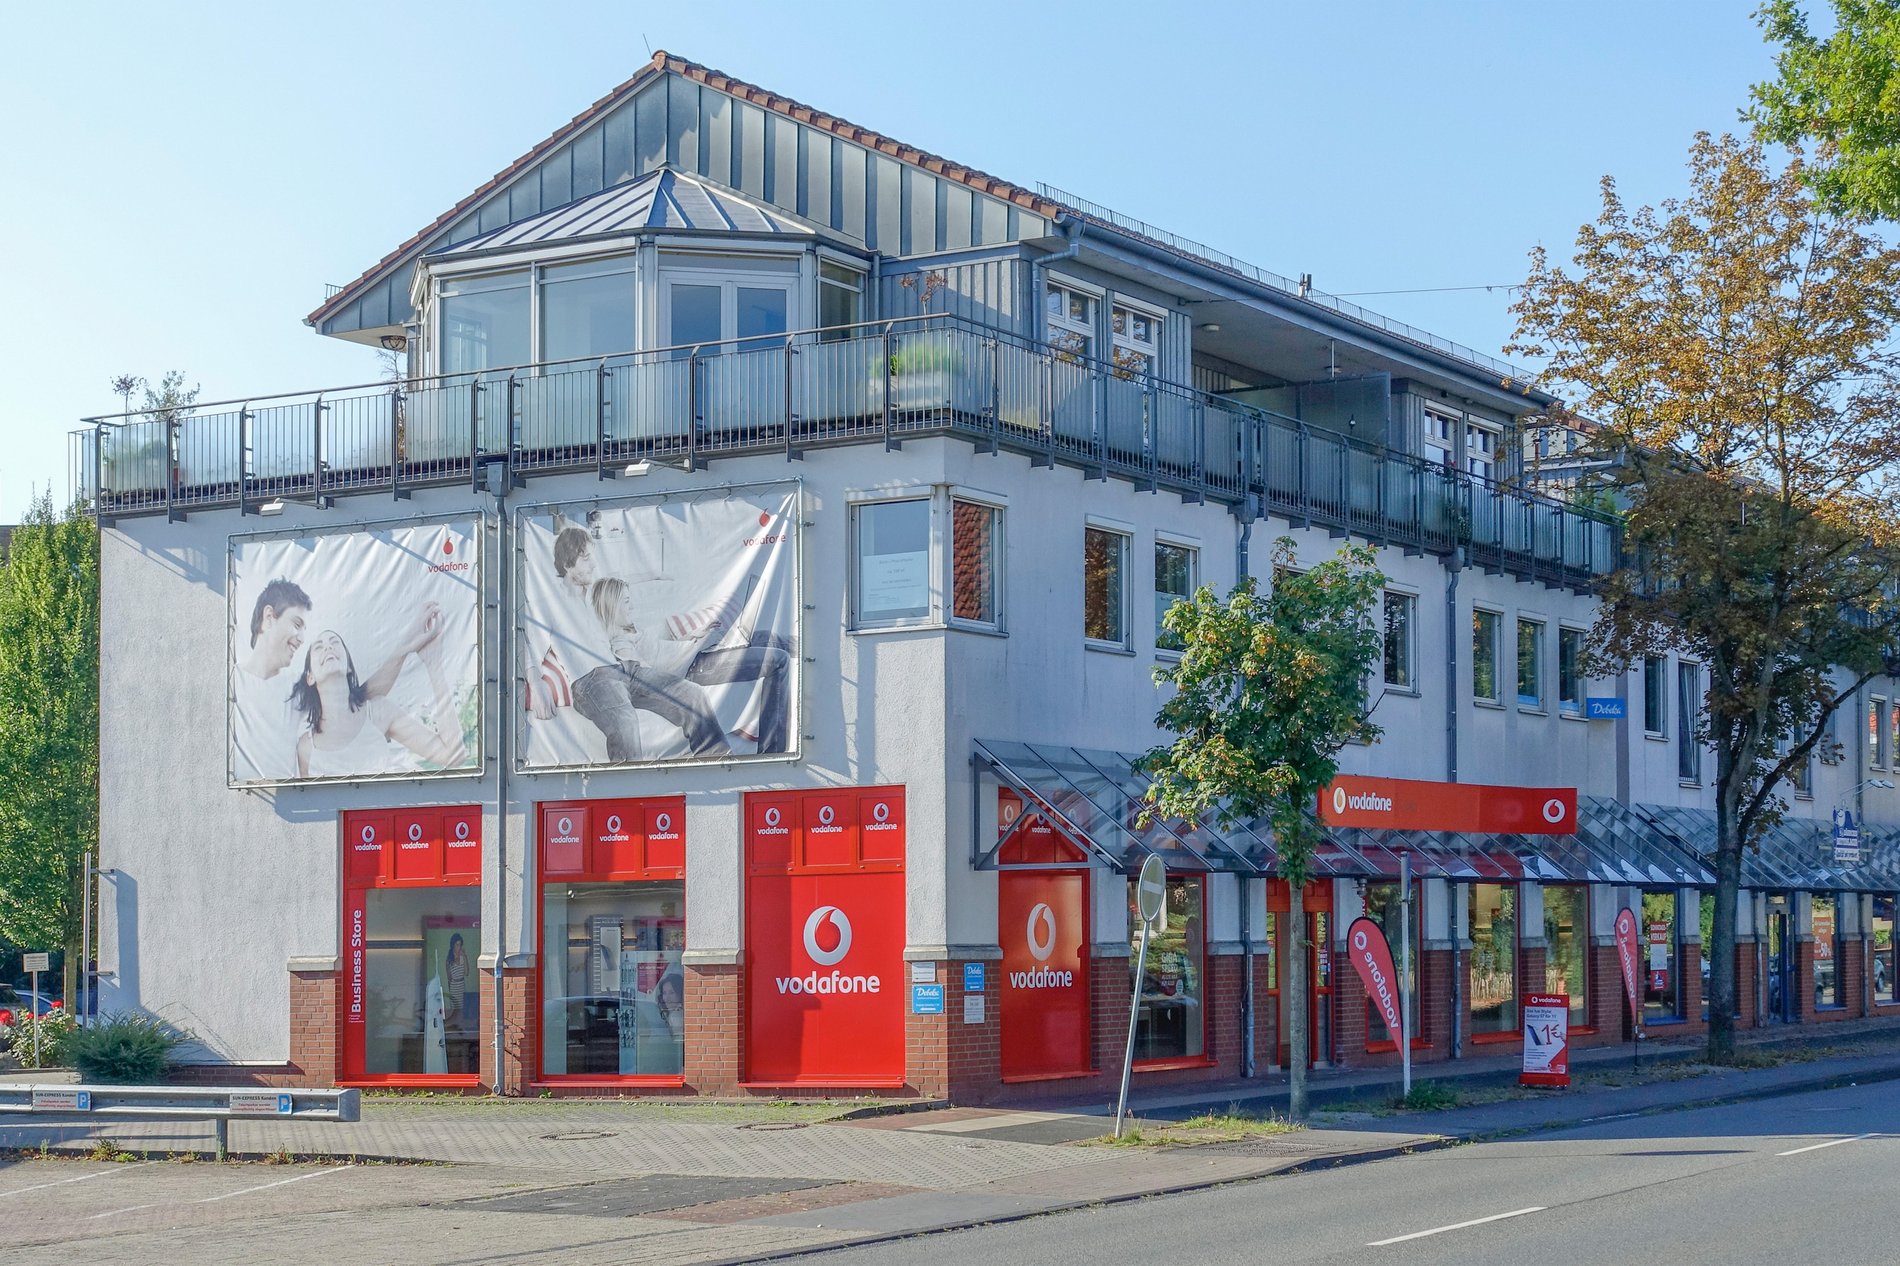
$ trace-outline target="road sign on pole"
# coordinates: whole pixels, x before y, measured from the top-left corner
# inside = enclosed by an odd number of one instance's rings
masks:
[[[1151,853],[1143,863],[1136,885],[1137,910],[1141,923],[1137,957],[1132,982],[1131,1010],[1121,1083],[1114,1123],[1114,1137],[1121,1137],[1132,1071],[1132,1059],[1145,975],[1145,963],[1151,932],[1165,930],[1166,872],[1161,859]]]

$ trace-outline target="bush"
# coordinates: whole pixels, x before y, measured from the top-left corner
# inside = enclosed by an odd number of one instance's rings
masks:
[[[8,1051],[23,1069],[66,1067],[68,1058],[66,1047],[76,1027],[73,1015],[58,1006],[42,1016],[29,1016],[24,1007],[16,1012],[15,1021],[7,1036]],[[34,1029],[38,1028],[38,1061],[34,1057]]]
[[[138,1085],[159,1082],[170,1068],[174,1052],[187,1036],[156,1018],[124,1012],[72,1033],[66,1042],[66,1054],[85,1082]]]

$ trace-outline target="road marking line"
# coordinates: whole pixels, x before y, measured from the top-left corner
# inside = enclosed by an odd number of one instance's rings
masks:
[[[1466,1221],[1368,1243],[1367,1247],[1382,1247],[1427,1237],[1447,1232],[1521,1216],[1545,1210],[1546,1206],[1535,1206]]]
[[[1874,1133],[1864,1133],[1855,1136],[1836,1139],[1777,1153],[1778,1157],[1792,1156],[1823,1149],[1843,1144],[1875,1137]]]
[[[1014,1127],[1070,1118],[1075,1114],[1031,1111],[995,1113],[982,1117],[938,1123],[928,1123],[905,1127],[906,1131],[943,1133],[962,1133]]]
[[[88,1216],[88,1220],[95,1220],[150,1208],[158,1206],[154,1202],[135,1206],[125,1207]]]
[[[140,1167],[148,1162],[137,1162],[74,1177],[70,1177],[50,1182],[36,1184],[0,1192],[0,1197],[10,1196],[57,1186],[89,1180]]]
[[[196,1200],[191,1203],[210,1203],[234,1197],[340,1172],[354,1167],[350,1165],[343,1165],[330,1169],[317,1171],[259,1185]]]

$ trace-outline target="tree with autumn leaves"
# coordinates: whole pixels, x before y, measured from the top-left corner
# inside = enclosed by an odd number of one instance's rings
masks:
[[[1586,418],[1604,481],[1626,511],[1626,565],[1606,580],[1589,650],[1593,673],[1615,674],[1668,649],[1700,663],[1709,676],[1699,738],[1714,752],[1716,830],[1709,1057],[1732,1063],[1737,1005],[1735,937],[1742,857],[1782,811],[1782,791],[1827,740],[1828,722],[1875,675],[1894,671],[1900,628],[1900,553],[1894,502],[1900,468],[1900,361],[1894,339],[1900,315],[1900,251],[1813,199],[1802,157],[1774,168],[1758,143],[1703,135],[1691,147],[1689,195],[1631,212],[1606,177],[1598,219],[1582,227],[1569,268],[1535,250],[1510,352],[1547,363],[1541,384],[1564,401],[1545,421],[1568,426]]]
[[[1266,823],[1272,829],[1279,876],[1290,885],[1292,911],[1304,911],[1303,893],[1322,832],[1317,815],[1319,794],[1337,775],[1337,755],[1348,741],[1371,742],[1381,732],[1369,717],[1367,684],[1383,643],[1374,615],[1385,583],[1370,547],[1350,546],[1308,570],[1297,569],[1294,540],[1283,536],[1272,547],[1272,588],[1263,596],[1248,576],[1223,600],[1208,585],[1168,609],[1162,624],[1179,649],[1179,660],[1154,669],[1157,683],[1173,689],[1155,720],[1174,740],[1147,753],[1141,765],[1151,778],[1146,811],[1153,816],[1232,827]],[[1284,965],[1290,1051],[1309,1049],[1304,921],[1293,916]],[[1306,1060],[1290,1060],[1290,1115],[1299,1120],[1306,1113]]]

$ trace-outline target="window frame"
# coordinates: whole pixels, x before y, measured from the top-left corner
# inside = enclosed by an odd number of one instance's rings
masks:
[[[1547,712],[1542,673],[1545,666],[1543,655],[1543,639],[1548,626],[1544,620],[1519,614],[1515,622],[1516,707],[1521,712],[1543,714]],[[1531,665],[1534,693],[1527,696],[1525,692],[1525,638],[1527,629],[1533,630],[1529,645],[1533,653]]]
[[[1201,546],[1198,540],[1157,532],[1154,538],[1155,572],[1153,594],[1156,599],[1155,608],[1154,648],[1158,655],[1177,659],[1182,648],[1164,643],[1165,632],[1162,627],[1164,612],[1158,599],[1165,593],[1160,587],[1160,554],[1165,549],[1178,550],[1186,554],[1188,575],[1186,594],[1168,595],[1177,601],[1191,598],[1200,585],[1200,564]]]
[[[1584,630],[1559,624],[1557,645],[1557,707],[1560,715],[1572,718],[1582,718],[1586,713],[1587,681],[1582,666]],[[1565,666],[1568,647],[1568,667]]]
[[[1424,401],[1421,410],[1424,429],[1420,452],[1424,460],[1440,466],[1452,467],[1462,438],[1458,429],[1463,423],[1463,414],[1449,410],[1430,401]]]
[[[1889,701],[1886,696],[1870,694],[1868,698],[1867,725],[1869,738],[1868,751],[1868,767],[1873,770],[1884,771],[1888,769],[1890,753],[1889,744],[1890,723],[1889,714]]]
[[[939,575],[935,496],[933,489],[910,488],[886,493],[854,496],[847,499],[847,598],[848,632],[857,633],[937,627],[942,626],[943,596]],[[865,511],[905,503],[924,504],[926,516],[925,604],[922,615],[887,618],[867,619],[864,613],[862,533],[862,518]]]
[[[1701,664],[1693,661],[1678,661],[1676,676],[1676,742],[1678,766],[1678,781],[1685,786],[1702,786],[1702,745],[1698,738],[1698,721],[1703,705]]]
[[[947,490],[944,559],[946,570],[943,585],[947,623],[952,627],[976,631],[999,633],[1006,632],[1006,558],[1007,506],[996,499],[954,488]],[[960,615],[957,611],[958,592],[956,571],[957,529],[957,508],[959,504],[973,506],[988,512],[991,525],[990,534],[989,587],[993,618],[986,620]]]
[[[827,287],[855,295],[857,319],[846,326],[861,324],[867,319],[866,301],[868,294],[868,270],[860,264],[847,262],[842,258],[821,250],[815,274],[815,295],[814,324],[821,324],[820,342],[842,341],[851,337],[849,328],[822,326],[822,316]],[[826,275],[827,268],[850,274],[856,279],[854,284]]]
[[[1131,654],[1132,623],[1128,614],[1129,592],[1128,577],[1134,533],[1131,527],[1091,518],[1084,523],[1084,536],[1081,563],[1082,579],[1082,629],[1084,645],[1087,649]],[[1111,599],[1116,609],[1114,614],[1120,638],[1097,637],[1089,632],[1089,584],[1088,577],[1089,541],[1096,533],[1116,540],[1116,590]]]
[[[1669,734],[1670,701],[1667,688],[1669,676],[1667,656],[1645,656],[1643,660],[1644,718],[1644,733],[1646,738],[1667,742]],[[1660,728],[1651,728],[1650,723],[1652,706]],[[1651,681],[1650,672],[1653,667],[1656,677]]]
[[[1501,633],[1503,612],[1491,608],[1474,606],[1472,613],[1472,640],[1471,695],[1474,703],[1491,707],[1503,708],[1500,656]],[[1479,692],[1478,676],[1479,625],[1488,620],[1489,626],[1487,656],[1490,666],[1492,688],[1489,694]]]
[[[1165,312],[1117,293],[1107,297],[1109,316],[1109,357],[1113,371],[1122,376],[1135,380],[1157,377],[1160,369]],[[1135,317],[1149,321],[1153,339],[1144,342],[1132,334]],[[1127,329],[1117,329],[1117,318],[1124,314],[1128,317]]]
[[[1524,997],[1522,899],[1521,884],[1508,882],[1471,882],[1465,884],[1466,925],[1464,939],[1471,943],[1469,969],[1475,973],[1477,958],[1476,914],[1479,888],[1489,888],[1511,895],[1512,941],[1509,954],[1511,993],[1503,1005],[1513,1018],[1507,1027],[1479,1030],[1475,1005],[1477,986],[1474,979],[1466,990],[1465,1011],[1474,1044],[1480,1044],[1521,1040]]]
[[[1386,588],[1382,603],[1380,682],[1386,691],[1416,696],[1420,694],[1417,678],[1417,595],[1406,591]],[[1394,682],[1388,669],[1392,657],[1389,650],[1392,639],[1391,614],[1395,598],[1404,614],[1401,651],[1403,660],[1404,682]]]
[[[1098,334],[1097,326],[1105,296],[1102,290],[1057,274],[1045,274],[1045,292],[1042,297],[1043,315],[1042,330],[1044,342],[1057,354],[1076,360],[1091,360],[1095,359]],[[1069,316],[1068,295],[1083,298],[1089,307],[1086,322]],[[1049,299],[1059,293],[1064,296],[1059,313],[1050,306]]]
[[[1465,473],[1489,482],[1496,482],[1498,466],[1504,451],[1502,426],[1479,418],[1475,415],[1466,414],[1464,422],[1463,467]],[[1474,438],[1481,439],[1481,443],[1474,444]]]

